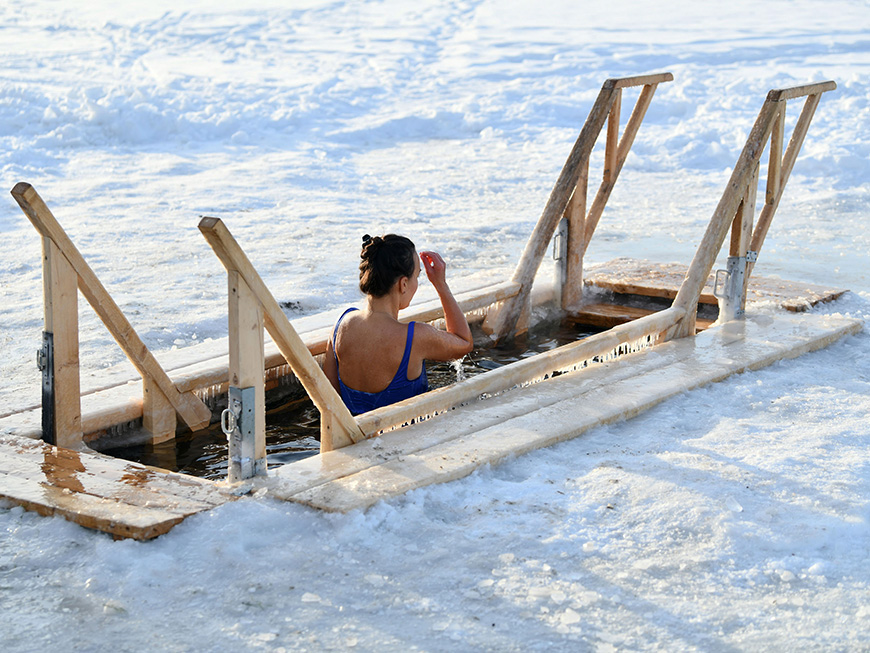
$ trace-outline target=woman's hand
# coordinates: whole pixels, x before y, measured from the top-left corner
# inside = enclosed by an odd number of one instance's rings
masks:
[[[446,264],[441,256],[437,252],[429,251],[420,251],[420,257],[426,274],[431,283],[435,286],[436,290],[446,283]]]
[[[424,359],[445,361],[460,358],[473,349],[473,338],[464,314],[452,294],[446,281],[446,264],[438,252],[420,251],[420,257],[427,276],[437,292],[443,308],[446,332],[439,330],[426,323],[420,325],[420,345]],[[415,347],[418,340],[417,332],[415,330]]]

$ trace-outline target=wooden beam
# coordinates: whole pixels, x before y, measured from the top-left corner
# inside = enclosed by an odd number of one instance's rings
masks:
[[[572,195],[565,214],[567,232],[565,236],[567,241],[564,253],[565,260],[561,265],[565,277],[561,281],[561,306],[565,310],[580,303],[583,297],[583,254],[585,250],[585,238],[586,206],[589,162],[587,158],[581,165],[577,185]]]
[[[775,89],[768,92],[767,99],[778,102],[811,95],[817,95],[829,91],[837,89],[836,82],[830,81],[819,82],[780,89]]]
[[[159,388],[152,378],[146,376],[143,381],[142,427],[151,434],[150,444],[158,444],[175,438],[177,425],[176,411],[172,404]]]
[[[43,439],[58,446],[74,449],[80,448],[82,443],[78,327],[78,312],[76,274],[70,262],[50,239],[43,237],[43,272],[45,332],[51,334],[53,342],[52,373],[54,390],[51,397],[43,397],[54,405],[43,406],[43,411],[50,410],[53,417],[53,433],[43,433]]]
[[[229,345],[229,385],[239,389],[254,388],[254,424],[253,439],[229,439],[229,481],[234,482],[266,473],[265,402],[264,319],[262,306],[238,271],[228,269],[228,323]],[[241,466],[232,461],[249,458],[253,462],[248,466]]]
[[[673,81],[673,73],[665,72],[652,74],[609,79],[605,82],[605,86],[609,85],[614,88],[623,88],[644,85],[656,85],[660,83]]]
[[[606,138],[605,143],[605,157],[603,173],[604,183],[612,185],[617,175],[617,162],[619,139],[619,131],[621,108],[621,102],[622,94],[621,89],[617,89],[614,94],[607,122]]]
[[[319,366],[284,314],[279,305],[241,248],[220,219],[206,217],[199,222],[199,229],[228,271],[235,270],[240,274],[263,308],[265,325],[276,344],[322,415],[328,415],[332,418],[321,420],[321,450],[336,449],[364,439],[364,434]]]
[[[774,120],[773,128],[771,133],[770,144],[768,172],[766,191],[766,204],[772,204],[779,193],[781,182],[782,157],[786,102],[781,102],[779,109]]]
[[[751,239],[754,219],[755,206],[757,197],[758,178],[760,165],[756,162],[756,167],[747,187],[746,194],[740,204],[732,226],[729,256],[741,257],[746,256]]]
[[[200,429],[210,424],[211,410],[192,393],[180,393],[138,335],[38,194],[29,184],[23,182],[16,185],[11,192],[21,208],[42,236],[51,240],[69,261],[77,276],[79,289],[88,301],[127,356],[142,376],[151,378],[174,407],[177,412],[192,430]]]

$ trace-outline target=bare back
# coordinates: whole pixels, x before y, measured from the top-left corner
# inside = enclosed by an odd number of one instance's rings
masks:
[[[408,326],[383,313],[362,310],[348,313],[339,325],[335,341],[335,348],[341,380],[346,386],[363,392],[376,393],[385,390],[391,383],[401,364],[407,340]],[[409,381],[415,379],[422,373],[423,357],[414,351],[419,348],[412,346],[407,375]]]

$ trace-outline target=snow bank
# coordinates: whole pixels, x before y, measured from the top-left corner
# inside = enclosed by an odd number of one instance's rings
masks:
[[[149,346],[161,352],[225,335],[225,275],[196,229],[199,215],[215,215],[225,220],[280,300],[297,302],[302,316],[354,301],[359,236],[393,229],[445,254],[458,287],[504,278],[511,271],[604,78],[670,69],[676,81],[660,86],[588,255],[595,262],[621,255],[688,262],[768,89],[833,78],[839,89],[824,97],[759,262],[758,272],[864,290],[824,310],[868,315],[868,73],[865,4],[847,0],[750,3],[652,3],[386,2],[374,3],[154,2],[133,6],[97,1],[75,8],[37,0],[0,8],[0,175],[6,188],[27,180],[40,192]],[[424,489],[361,514],[333,516],[255,498],[196,517],[152,543],[121,542],[15,508],[0,510],[3,650],[43,650],[49,645],[81,650],[382,650],[853,649],[864,646],[870,632],[866,455],[870,342],[862,333],[822,352],[687,394],[642,416],[443,486]],[[10,197],[0,208],[0,384],[5,410],[39,402],[39,379],[33,361],[42,321],[40,251],[37,236]],[[123,357],[88,308],[81,309],[83,384],[98,383],[100,372]]]

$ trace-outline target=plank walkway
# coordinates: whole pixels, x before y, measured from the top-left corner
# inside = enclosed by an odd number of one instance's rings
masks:
[[[342,512],[365,508],[379,501],[425,486],[464,477],[479,467],[575,437],[596,426],[630,418],[681,392],[825,347],[842,337],[860,330],[863,322],[836,316],[784,313],[749,315],[745,321],[715,326],[690,339],[676,340],[577,371],[564,374],[484,401],[475,401],[443,415],[331,452],[321,454],[272,470],[264,484],[273,496],[327,511]]]
[[[585,284],[614,292],[672,299],[676,296],[688,269],[685,265],[675,263],[663,264],[641,259],[617,258],[603,264],[590,267],[584,279]],[[753,274],[750,278],[747,295],[747,303],[760,300],[776,300],[785,309],[797,312],[803,311],[819,303],[833,300],[841,296],[847,290],[812,284],[757,276]],[[699,300],[706,304],[717,304],[717,300],[713,294],[714,275],[710,275]]]
[[[80,452],[52,446],[41,441],[14,435],[0,435],[0,498],[45,515],[58,515],[83,526],[111,534],[117,538],[150,539],[166,532],[189,516],[218,506],[234,498],[210,481],[140,465],[94,452]]]

